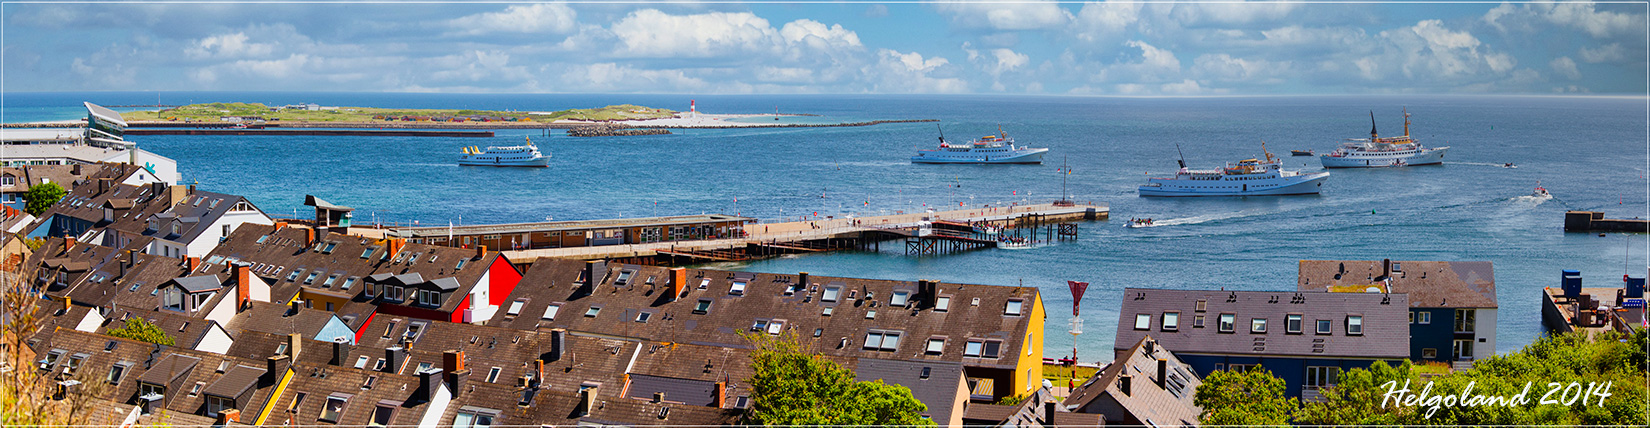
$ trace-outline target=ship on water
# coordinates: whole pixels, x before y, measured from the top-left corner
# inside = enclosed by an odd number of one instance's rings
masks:
[[[551,155],[542,152],[527,138],[527,144],[520,146],[494,146],[488,147],[484,150],[476,146],[464,147],[464,153],[459,159],[459,165],[464,166],[534,167],[543,167],[548,166]]]
[[[1373,112],[1370,113],[1372,127],[1369,139],[1349,139],[1333,152],[1319,157],[1324,168],[1349,168],[1394,167],[1440,164],[1449,147],[1427,148],[1409,136],[1409,115],[1406,108],[1404,112],[1404,135],[1396,137],[1380,138],[1375,127]]]
[[[912,163],[937,164],[1042,164],[1042,157],[1049,149],[1039,148],[1020,147],[999,128],[999,134],[986,136],[961,144],[956,144],[946,141],[941,130],[939,147],[934,150],[918,150],[917,155],[910,158]]]
[[[1248,159],[1240,161],[1235,165],[1229,163],[1223,168],[1211,170],[1192,170],[1187,168],[1183,156],[1179,162],[1180,168],[1174,177],[1148,179],[1148,183],[1139,187],[1139,196],[1170,197],[1209,196],[1255,196],[1317,194],[1330,172],[1317,172],[1307,173],[1283,170],[1279,161],[1262,144],[1265,161],[1257,159]]]

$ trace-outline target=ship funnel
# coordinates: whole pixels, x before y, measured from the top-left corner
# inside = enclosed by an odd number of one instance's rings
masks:
[[[1372,126],[1371,131],[1371,142],[1377,139],[1377,134],[1375,122],[1372,110],[1370,111],[1371,123]]]

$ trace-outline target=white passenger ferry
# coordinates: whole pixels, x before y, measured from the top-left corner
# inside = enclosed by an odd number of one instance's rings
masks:
[[[918,150],[917,155],[910,158],[912,163],[937,164],[1041,164],[1043,154],[1047,152],[1048,148],[1030,148],[1017,146],[1014,141],[999,129],[999,135],[990,135],[962,144],[955,144],[947,142],[941,133],[939,147],[935,150]]]
[[[459,159],[459,165],[464,166],[491,166],[514,167],[547,167],[551,156],[542,152],[528,138],[526,146],[496,146],[488,147],[484,150],[474,146],[464,148],[464,153]]]
[[[1326,168],[1348,168],[1393,167],[1440,164],[1449,147],[1426,148],[1409,136],[1409,115],[1406,110],[1404,114],[1404,135],[1397,137],[1379,138],[1375,126],[1372,111],[1371,116],[1372,127],[1369,139],[1349,139],[1333,152],[1320,156],[1321,164]]]
[[[1186,196],[1249,196],[1315,194],[1319,193],[1323,182],[1328,178],[1329,172],[1306,173],[1282,170],[1280,161],[1276,160],[1271,153],[1265,151],[1265,161],[1250,159],[1243,160],[1234,165],[1228,163],[1224,168],[1213,170],[1191,170],[1186,168],[1184,160],[1180,160],[1180,169],[1173,178],[1149,178],[1147,183],[1139,187],[1139,196],[1177,197]]]

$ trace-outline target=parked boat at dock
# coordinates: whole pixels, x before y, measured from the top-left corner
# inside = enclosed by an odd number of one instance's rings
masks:
[[[1047,152],[1048,148],[1032,148],[1016,146],[1015,141],[1000,130],[998,135],[989,135],[963,144],[954,144],[946,141],[941,132],[939,147],[935,150],[918,150],[917,155],[910,158],[912,163],[935,164],[1041,164],[1043,154]]]
[[[541,152],[528,138],[526,146],[494,146],[488,147],[484,150],[474,146],[464,148],[464,153],[459,159],[459,165],[464,166],[536,167],[543,167],[548,166],[550,155]]]
[[[1443,158],[1449,147],[1427,148],[1409,136],[1409,115],[1406,108],[1404,115],[1404,135],[1396,137],[1379,138],[1375,126],[1373,112],[1370,113],[1372,127],[1369,139],[1349,139],[1333,152],[1320,156],[1321,163],[1326,168],[1358,168],[1404,166],[1441,164]]]
[[[1265,161],[1254,159],[1243,160],[1234,165],[1229,163],[1223,168],[1212,170],[1192,170],[1187,168],[1183,159],[1179,161],[1180,168],[1174,177],[1148,179],[1148,183],[1139,187],[1139,196],[1179,197],[1190,196],[1250,196],[1315,194],[1319,193],[1323,182],[1328,178],[1329,172],[1304,173],[1296,171],[1286,171],[1281,168],[1281,162],[1264,149]]]
[[[1314,156],[1315,152],[1310,149],[1306,150],[1291,150],[1291,156]]]

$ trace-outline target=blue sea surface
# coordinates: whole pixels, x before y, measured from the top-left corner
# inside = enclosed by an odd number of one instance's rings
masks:
[[[168,104],[241,101],[279,105],[313,101],[321,105],[542,111],[626,103],[685,111],[690,98],[706,113],[808,113],[794,121],[845,122],[882,119],[939,119],[938,123],[906,123],[859,127],[677,130],[662,136],[575,138],[558,131],[500,130],[495,138],[140,136],[139,146],[177,160],[184,179],[208,190],[247,196],[272,216],[305,216],[304,194],[357,208],[355,222],[489,223],[711,213],[738,214],[772,220],[807,215],[862,215],[1057,200],[1064,189],[1076,200],[1110,204],[1113,220],[1081,223],[1079,240],[1020,249],[993,249],[936,257],[905,256],[899,242],[887,242],[881,253],[845,252],[711,265],[749,271],[1030,286],[1042,288],[1048,313],[1045,356],[1064,356],[1074,344],[1084,362],[1110,360],[1123,287],[1293,291],[1299,259],[1487,260],[1494,262],[1500,303],[1497,351],[1515,350],[1540,334],[1541,287],[1556,286],[1561,269],[1581,269],[1589,286],[1619,286],[1623,272],[1644,276],[1649,243],[1644,235],[1563,233],[1564,210],[1601,210],[1611,217],[1650,217],[1646,98],[1503,96],[1325,96],[1200,98],[1113,98],[1034,96],[810,95],[806,96],[382,94],[360,93],[164,93],[159,99]],[[1442,166],[1333,171],[1320,196],[1166,199],[1135,196],[1147,176],[1173,174],[1178,148],[1193,169],[1261,156],[1262,141],[1291,168],[1317,170],[1316,158],[1286,156],[1292,148],[1328,153],[1344,138],[1366,138],[1372,109],[1382,135],[1401,135],[1403,108],[1412,113],[1411,135],[1430,146],[1451,146]],[[916,148],[934,146],[941,129],[952,142],[1003,131],[1023,145],[1051,148],[1043,165],[913,165],[908,160]],[[7,94],[0,108],[6,122],[82,118],[81,100],[104,104],[154,104],[156,93]],[[549,168],[511,169],[455,166],[461,146],[516,145],[528,136],[554,156]],[[1082,303],[1083,335],[1067,334],[1071,302],[1066,279],[1092,283]],[[1153,217],[1158,227],[1125,230],[1124,218]],[[1556,197],[1545,201],[1527,197],[1539,182]]]

